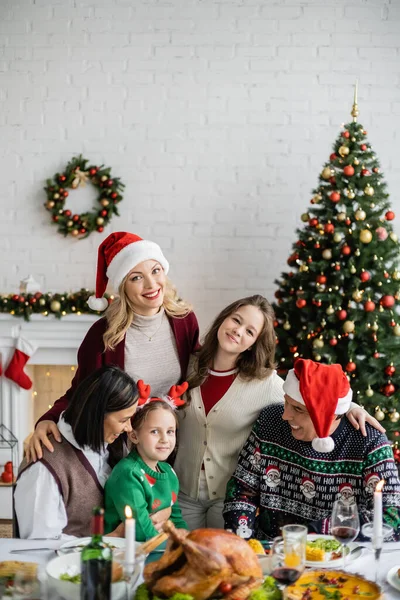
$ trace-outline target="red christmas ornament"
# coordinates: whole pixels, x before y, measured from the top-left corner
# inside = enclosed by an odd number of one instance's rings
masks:
[[[103,217],[107,216],[107,210],[103,209],[105,210],[100,211],[100,216]]]
[[[335,185],[336,185],[336,180],[334,176],[333,176],[329,178],[329,181],[332,186]]]
[[[396,323],[394,320],[391,320],[390,325],[391,327],[395,327]]]
[[[388,365],[385,369],[385,374],[391,377],[392,376],[393,376],[396,371],[395,367],[392,365]]]
[[[367,146],[366,144],[362,144],[360,147],[362,151],[366,151],[367,150]]]
[[[334,337],[329,340],[329,344],[332,346],[336,346],[338,342],[337,338]]]
[[[357,368],[355,363],[351,361],[349,362],[348,362],[345,368],[346,371],[350,372],[354,372],[356,369]]]
[[[83,228],[79,229],[79,233],[81,234],[85,234],[86,233],[86,229],[82,227]]]
[[[315,250],[316,249],[319,249],[320,247],[320,243],[318,242],[317,241],[314,245]]]
[[[70,210],[66,210],[65,209],[64,214],[66,217],[70,217],[72,213],[71,212]]]
[[[32,305],[36,303],[37,301],[35,297],[31,297],[33,298],[30,298],[29,303]]]
[[[62,182],[66,181],[66,176],[64,175],[60,175],[59,177],[59,181]]]
[[[342,254],[345,256],[347,256],[351,254],[351,250],[350,246],[346,245],[344,245],[341,250]]]
[[[20,296],[19,298],[19,302],[22,303],[26,302],[25,301],[25,297],[24,296]]]
[[[112,179],[108,179],[105,183],[106,186],[108,187],[112,187],[113,183],[114,183]]]
[[[317,283],[321,284],[322,285],[326,283],[327,279],[325,275],[321,274],[319,275],[318,275],[316,279]]]
[[[343,170],[344,175],[348,177],[353,176],[355,172],[355,171],[352,165],[346,165]]]
[[[385,295],[381,298],[380,303],[384,308],[389,308],[393,307],[395,303],[395,299],[393,296],[389,295]]]
[[[369,170],[367,169],[362,169],[361,171],[361,175],[364,176],[369,176],[371,174]]]
[[[304,308],[306,305],[306,300],[299,298],[296,302],[296,306],[300,309]]]
[[[89,169],[89,175],[93,177],[95,174],[96,176],[97,171],[98,171],[97,167],[93,167]]]
[[[331,193],[329,197],[332,202],[336,203],[340,201],[340,193],[335,191]]]
[[[112,199],[116,199],[118,196],[119,195],[115,192],[114,192],[110,194],[110,196]]]
[[[320,307],[322,306],[322,301],[320,300],[312,300],[313,305],[314,305],[319,308]]]
[[[341,267],[339,263],[336,263],[334,267],[334,268],[336,271],[340,271]]]
[[[375,351],[373,354],[373,358],[378,359],[380,356],[379,352]]]
[[[101,233],[102,231],[103,233],[104,228],[103,226],[99,226],[98,228],[97,226],[97,231]]]
[[[336,315],[339,320],[345,320],[347,316],[347,314],[346,310],[342,309],[336,312]]]
[[[319,223],[317,218],[314,217],[309,220],[309,225],[312,227],[316,227],[318,224]]]
[[[385,214],[385,216],[386,220],[390,221],[394,219],[395,217],[395,213],[392,211],[387,211]]]
[[[373,172],[375,173],[379,173],[379,168],[375,167],[374,169],[373,167]]]
[[[310,265],[313,261],[313,260],[311,256],[310,256],[308,258],[307,256],[307,261]]]
[[[394,458],[396,462],[400,462],[400,448],[395,448],[393,451]],[[398,432],[395,432],[395,436],[398,437]]]
[[[277,320],[274,320],[273,324],[275,328],[278,327],[279,323]]]
[[[74,222],[78,222],[80,219],[79,215],[75,214],[76,215],[73,215],[72,219]]]
[[[362,282],[366,282],[370,280],[371,276],[369,272],[367,271],[362,271],[360,275],[360,279]]]
[[[335,153],[331,153],[333,154],[330,154],[330,161],[334,162],[332,161],[336,160],[337,156]]]
[[[388,279],[389,277],[389,273],[386,271],[385,270],[383,274],[385,279]]]
[[[346,218],[345,223],[348,227],[349,226],[351,225],[351,221],[350,218]]]
[[[13,301],[18,302],[19,300],[19,295],[13,295],[12,298]]]
[[[297,346],[290,346],[289,349],[291,353],[295,353],[297,350],[298,349]]]
[[[324,232],[327,234],[332,234],[334,232],[335,228],[333,224],[331,223],[326,223],[324,227]]]
[[[342,134],[342,138],[343,137],[347,139],[351,136],[350,135],[349,131],[345,130],[347,131],[342,132],[341,136]]]
[[[373,301],[369,300],[364,303],[364,310],[367,312],[371,312],[375,310],[375,304]]]
[[[58,222],[59,218],[59,215],[54,215],[52,218],[54,222]]]
[[[69,192],[66,190],[64,190],[63,194],[64,198],[68,197],[69,196]]]
[[[390,396],[394,393],[396,389],[394,385],[389,381],[389,382],[382,387],[382,391],[386,396]]]

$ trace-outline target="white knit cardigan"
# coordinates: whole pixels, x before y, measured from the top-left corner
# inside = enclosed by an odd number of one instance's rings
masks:
[[[204,464],[210,500],[223,499],[225,495],[226,484],[236,468],[239,453],[247,438],[261,410],[266,406],[284,402],[283,381],[274,371],[268,379],[245,381],[238,376],[234,381],[224,396],[220,399],[206,416],[199,386],[191,392],[191,404],[183,411],[178,411],[180,423],[179,432],[179,446],[174,467],[179,479],[181,491],[196,500],[198,499],[201,465]]]

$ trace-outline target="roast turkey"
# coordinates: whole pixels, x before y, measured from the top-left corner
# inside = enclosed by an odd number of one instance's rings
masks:
[[[176,529],[169,520],[164,526],[164,530],[170,535],[170,542],[168,548],[159,560],[146,565],[144,572],[144,579],[149,588],[155,595],[167,598],[178,592],[192,595],[197,600],[206,600],[212,597],[219,597],[224,596],[224,600],[245,600],[253,588],[259,587],[263,580],[261,568],[257,556],[247,542],[234,534],[220,529],[198,529],[191,532]]]

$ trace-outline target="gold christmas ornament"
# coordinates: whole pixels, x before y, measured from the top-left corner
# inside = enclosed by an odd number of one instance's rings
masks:
[[[325,249],[322,253],[322,257],[326,260],[330,260],[332,257],[332,253],[330,249]]]
[[[360,241],[365,244],[367,244],[371,242],[373,237],[371,231],[367,229],[363,229],[360,233]]]
[[[76,229],[74,229],[71,231],[71,235],[75,236],[74,237],[79,235],[79,231]]]
[[[322,348],[324,345],[324,343],[322,339],[315,339],[313,342],[313,347],[316,348]]]
[[[71,220],[67,222],[67,227],[72,227],[73,225],[73,221]]]
[[[40,298],[39,301],[39,305],[41,306],[45,306],[46,302],[47,301],[43,298]]]
[[[347,216],[345,212],[341,212],[339,213],[338,213],[337,217],[338,221],[342,222],[343,221],[347,218]]]
[[[53,312],[57,312],[59,311],[61,307],[61,303],[59,301],[55,300],[53,300],[50,305],[50,307]]]
[[[397,242],[398,241],[398,237],[396,233],[392,232],[389,235],[390,239],[394,242]]]
[[[343,145],[339,148],[338,152],[342,158],[348,155],[350,151],[348,147]]]
[[[100,217],[99,216],[96,220],[96,224],[98,225],[102,225],[104,222],[104,218]]]
[[[357,166],[358,166],[360,161],[356,158],[353,160],[353,164]]]
[[[55,206],[55,202],[53,201],[49,201],[46,203],[46,207],[49,209],[53,208]]]
[[[350,333],[354,332],[355,328],[355,325],[353,321],[345,321],[343,325],[343,331],[346,333]]]
[[[356,267],[353,265],[351,265],[349,271],[350,269],[350,273],[352,274],[355,274],[356,272]]]
[[[358,257],[359,255],[360,257],[360,252],[359,248],[357,248],[354,253],[354,255]]]
[[[343,239],[343,235],[339,232],[336,232],[333,237],[333,240],[337,243],[338,243]]]
[[[308,265],[304,264],[302,264],[301,266],[300,264],[299,271],[302,272],[307,272],[309,269]]]
[[[321,177],[326,180],[330,179],[334,174],[334,170],[329,167],[325,167],[321,173]]]
[[[371,325],[371,329],[374,331],[378,331],[379,327],[378,323],[376,321]]]
[[[288,331],[289,330],[291,329],[291,325],[289,321],[285,321],[283,325],[283,329]]]
[[[326,310],[326,314],[328,315],[332,315],[334,313],[334,309],[331,304]]]
[[[361,290],[355,290],[352,295],[353,300],[359,303],[360,302],[362,301],[363,295],[363,291]]]
[[[393,332],[396,337],[400,337],[400,325],[397,324],[393,329]]]
[[[378,407],[375,412],[375,418],[379,421],[383,421],[385,417],[385,415],[383,411]]]
[[[318,194],[314,195],[313,199],[313,203],[318,204],[322,199],[322,195],[320,193],[316,193]]]
[[[391,422],[396,423],[400,418],[400,413],[397,411],[393,411],[395,412],[391,413],[390,418]]]
[[[103,198],[100,203],[103,207],[107,207],[110,203],[110,202],[107,198]]]
[[[365,392],[365,394],[367,397],[371,397],[375,394],[374,393],[371,387],[369,386]]]
[[[301,216],[301,220],[302,222],[306,222],[308,221],[310,217],[308,213],[303,213]]]
[[[102,183],[103,182],[107,181],[108,177],[105,175],[104,174],[101,178]]]
[[[349,199],[354,199],[356,194],[355,193],[353,190],[349,189],[346,194]]]
[[[317,354],[314,354],[314,357],[315,361],[319,362],[321,359],[321,355]]]
[[[54,193],[56,194],[53,194],[53,198],[56,200],[60,198],[60,195],[58,193]]]
[[[392,279],[397,281],[398,280],[400,279],[400,272],[396,271],[395,270],[392,274]]]
[[[355,216],[356,220],[361,221],[365,220],[366,219],[366,215],[365,211],[360,208],[357,211],[356,209]]]
[[[372,196],[374,195],[374,188],[369,184],[368,183],[364,189],[364,191],[365,195]]]

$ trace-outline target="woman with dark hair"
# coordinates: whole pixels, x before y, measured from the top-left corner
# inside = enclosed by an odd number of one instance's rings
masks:
[[[61,415],[57,425],[62,441],[54,446],[54,452],[43,447],[43,456],[37,463],[28,463],[25,458],[20,467],[15,492],[15,510],[21,538],[60,538],[67,539],[89,535],[92,508],[103,503],[103,489],[112,467],[123,456],[128,433],[132,431],[131,419],[135,412],[138,398],[137,388],[132,378],[118,367],[102,367],[89,375],[76,389],[66,410]]]
[[[187,408],[178,412],[180,417],[179,442],[174,468],[178,476],[180,484],[179,502],[183,516],[190,529],[205,527],[224,528],[222,513],[226,484],[235,470],[239,453],[262,409],[271,404],[284,402],[283,381],[276,373],[274,363],[276,339],[274,328],[274,312],[267,300],[261,295],[255,295],[237,301],[225,308],[216,318],[205,338],[202,347],[196,354],[188,375],[189,395]],[[351,422],[365,434],[365,420],[382,430],[378,422],[361,408],[353,404]],[[255,449],[254,460],[261,454]]]
[[[62,411],[66,409],[74,392],[81,381],[95,370],[104,365],[116,365],[125,371],[136,381],[142,379],[149,383],[155,395],[164,395],[171,386],[185,380],[190,356],[197,349],[199,332],[197,320],[189,304],[179,297],[175,288],[167,276],[169,264],[160,247],[155,243],[128,232],[116,232],[109,235],[99,246],[96,283],[96,295],[89,298],[89,306],[94,310],[107,310],[104,317],[92,325],[78,350],[78,369],[69,389],[39,421],[25,448],[27,459],[35,461],[42,456],[42,445],[52,452],[55,445],[48,439],[50,433],[57,442],[61,438],[56,424]],[[109,306],[103,295],[109,281],[118,295]]]

